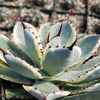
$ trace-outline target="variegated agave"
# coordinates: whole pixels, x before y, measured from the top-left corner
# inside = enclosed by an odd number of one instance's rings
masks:
[[[88,59],[92,56],[99,46],[100,42],[99,41],[100,36],[99,35],[95,35],[77,34],[75,28],[70,24],[68,20],[63,22],[59,22],[53,25],[54,24],[49,23],[43,24],[40,28],[39,32],[37,32],[33,26],[27,23],[22,21],[21,17],[20,16],[20,21],[16,20],[16,23],[14,27],[13,35],[13,39],[14,43],[11,41],[6,37],[2,35],[0,35],[0,55],[1,53],[0,62],[0,78],[13,82],[17,83],[22,84],[24,89],[34,96],[40,100],[77,100],[75,99],[80,100],[90,100],[92,99],[94,95],[95,100],[97,100],[97,98],[100,98],[99,94],[100,90],[100,57],[99,55],[90,59]],[[6,94],[7,98],[11,94]]]

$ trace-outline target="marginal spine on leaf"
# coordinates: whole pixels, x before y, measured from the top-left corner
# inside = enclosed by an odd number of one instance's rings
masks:
[[[21,15],[19,13],[20,20],[22,24],[24,29],[26,29],[27,28],[23,22]]]
[[[55,91],[52,93],[55,94]]]
[[[48,43],[49,42],[46,42],[46,46]]]
[[[12,49],[8,48],[6,49],[10,50]]]
[[[18,57],[16,55],[13,56]]]
[[[43,49],[40,49],[41,53]]]
[[[77,77],[80,78],[80,76]]]
[[[85,72],[88,73],[88,71]]]
[[[24,60],[24,57],[22,57],[21,60]]]
[[[97,68],[97,66],[94,66],[94,68]]]
[[[34,37],[37,39],[38,37],[39,36]]]
[[[61,32],[63,23],[62,23],[59,31],[57,35],[56,36],[56,37],[61,35]]]
[[[45,47],[41,47],[44,49],[45,49]]]
[[[49,47],[50,48],[51,48],[50,44]]]
[[[29,64],[31,65],[35,64],[33,63],[33,62]]]
[[[93,84],[96,85],[96,83]]]
[[[8,55],[7,51],[6,53],[1,47],[0,49],[3,53],[3,55]]]
[[[58,45],[55,47],[58,48],[60,46]]]
[[[37,90],[37,86],[36,88],[33,89]]]
[[[40,73],[40,70],[37,71]]]
[[[39,45],[42,43],[38,42],[38,46]]]
[[[74,42],[71,46],[67,47],[68,49],[73,50],[73,48],[77,41],[77,35],[76,38]]]
[[[34,32],[31,33],[34,34]]]

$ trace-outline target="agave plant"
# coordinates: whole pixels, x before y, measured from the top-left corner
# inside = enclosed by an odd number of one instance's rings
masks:
[[[93,98],[94,95],[95,100],[97,100],[97,98],[100,98],[99,94],[100,90],[100,57],[99,55],[91,58],[92,59],[88,59],[92,56],[99,46],[100,42],[100,37],[99,35],[95,35],[77,34],[77,33],[74,27],[70,24],[69,20],[63,22],[59,22],[55,24],[49,23],[43,24],[40,28],[39,32],[37,32],[33,26],[25,22],[23,22],[21,16],[19,22],[16,18],[16,23],[14,27],[13,34],[13,40],[11,41],[6,37],[2,35],[0,35],[0,55],[1,53],[0,62],[0,78],[13,82],[21,84],[24,89],[39,100],[77,100],[81,100],[89,100]],[[6,94],[6,97],[10,97],[8,96],[12,94]],[[16,89],[14,92],[15,92],[16,95]]]

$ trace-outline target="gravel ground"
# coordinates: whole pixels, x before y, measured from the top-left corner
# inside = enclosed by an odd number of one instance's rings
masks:
[[[88,17],[88,24],[89,34],[93,33],[91,34],[96,33],[100,34],[100,19],[92,17]]]
[[[25,1],[26,0],[0,0],[0,4],[8,5],[17,6],[22,6]]]
[[[85,0],[58,0],[56,7],[56,10],[59,11],[67,11],[72,10],[72,12],[77,13],[85,13],[86,12],[85,3],[86,2],[82,2]]]
[[[38,8],[36,7],[40,8],[51,9],[53,8],[53,0],[44,0],[44,4],[42,0],[29,0],[28,2],[28,6],[31,6],[33,9],[33,7]],[[37,2],[36,3],[36,1],[37,1]]]
[[[45,23],[49,21],[50,15],[52,15],[52,19],[53,23],[57,23],[55,22],[66,20],[68,15],[67,12],[73,11],[71,12],[76,14],[74,16],[73,13],[70,17],[70,20],[74,27],[75,26],[76,28],[78,33],[83,33],[88,28],[89,35],[90,34],[96,33],[100,34],[100,28],[99,30],[100,24],[100,14],[98,13],[96,13],[100,11],[100,6],[96,6],[100,3],[100,0],[88,0],[88,13],[87,12],[86,8],[87,8],[86,4],[86,0],[58,0],[54,7],[54,0],[28,0],[26,7],[22,8],[20,13],[24,21],[28,22],[34,25],[38,29],[40,25],[41,24]],[[12,16],[12,14],[16,16],[19,11],[19,8],[16,6],[22,6],[24,5],[26,0],[0,0],[0,32],[1,34],[5,32],[2,32],[5,31],[7,33],[8,30],[4,29],[4,28],[8,28],[9,29],[13,27],[14,20],[13,19],[11,16]],[[88,14],[94,14],[95,14],[99,16],[99,18],[93,17],[89,15],[87,18],[88,27],[86,27],[86,17],[84,17]],[[39,9],[44,9],[49,10],[49,11],[44,12]],[[7,7],[9,5],[14,6],[14,8],[12,7]],[[53,13],[49,13],[49,12],[50,10],[53,11]],[[66,14],[61,14],[63,12]],[[7,5],[6,8],[4,5]],[[55,8],[55,11],[52,10]],[[94,8],[98,8],[97,10]],[[2,5],[4,6],[1,6]],[[3,30],[2,29],[3,27]]]
[[[98,11],[100,15],[100,0],[88,0],[88,6],[89,4],[88,9],[89,13],[98,14]],[[98,4],[99,4],[99,5],[98,6]]]
[[[49,16],[49,15],[42,13],[40,10],[36,9],[30,9],[30,10],[25,8],[21,10],[21,14],[24,22],[25,21],[28,22],[36,26],[41,25],[39,24],[44,23],[48,22]]]
[[[0,16],[0,27],[4,27],[2,28],[7,27],[8,28],[12,27],[14,21],[13,20],[11,16],[13,15],[11,14],[16,15],[17,15],[18,11],[19,10],[15,8],[11,9],[13,8],[0,7],[0,13],[1,11]]]

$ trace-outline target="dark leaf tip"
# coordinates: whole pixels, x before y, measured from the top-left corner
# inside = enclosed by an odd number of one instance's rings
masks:
[[[63,23],[62,23],[60,27],[60,29],[57,35],[58,36],[62,35],[61,34],[62,27]]]
[[[26,29],[27,28],[23,22],[21,15],[19,13],[20,20],[22,24],[24,29]]]
[[[1,47],[0,49],[3,53],[3,55],[7,55],[9,53],[5,52]]]

